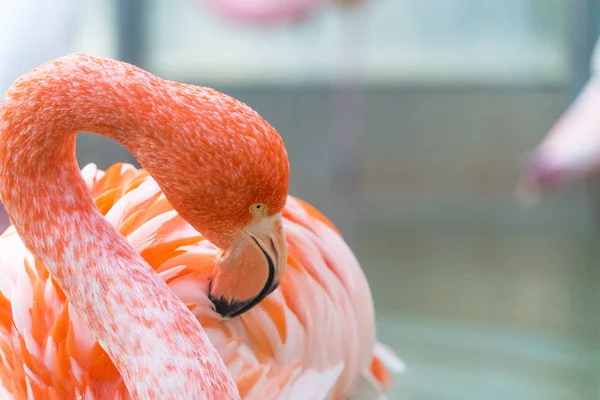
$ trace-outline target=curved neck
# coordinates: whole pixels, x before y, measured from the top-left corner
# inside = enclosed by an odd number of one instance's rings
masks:
[[[196,398],[239,399],[236,387],[222,360],[195,317],[117,231],[104,219],[94,204],[80,174],[75,155],[75,136],[77,131],[84,130],[109,136],[128,147],[132,146],[134,135],[150,135],[161,130],[153,129],[146,119],[168,123],[161,117],[162,103],[148,100],[168,96],[162,81],[140,70],[121,63],[84,56],[71,56],[71,60],[54,62],[38,68],[16,82],[8,92],[0,110],[0,197],[24,243],[52,274],[73,306],[83,317],[120,372],[131,395],[139,399]],[[157,133],[151,140],[161,141]]]

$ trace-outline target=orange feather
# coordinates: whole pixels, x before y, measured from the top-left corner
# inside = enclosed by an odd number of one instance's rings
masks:
[[[380,382],[382,392],[391,382],[389,370],[373,353],[373,315],[367,304],[367,319],[357,317],[353,309],[336,308],[340,301],[347,301],[364,308],[362,298],[370,296],[367,283],[351,253],[331,223],[313,208],[291,196],[284,211],[286,229],[309,229],[317,234],[312,237],[293,238],[304,246],[323,240],[340,254],[338,273],[355,280],[355,288],[345,287],[344,280],[331,273],[321,253],[320,259],[308,261],[300,247],[289,246],[288,272],[278,289],[253,309],[238,318],[226,321],[213,311],[207,297],[206,289],[215,265],[216,247],[192,229],[188,236],[170,238],[166,235],[146,242],[149,246],[139,249],[142,255],[201,321],[211,340],[224,359],[237,384],[242,398],[252,399],[258,393],[282,393],[307,373],[326,373],[338,365],[346,365],[338,376],[330,382],[330,395],[340,399],[348,398],[361,374],[371,374]],[[10,362],[2,363],[0,373],[1,383],[19,399],[25,399],[29,385],[36,399],[57,398],[72,398],[88,390],[99,398],[119,398],[127,393],[122,379],[108,356],[95,340],[90,340],[86,327],[73,328],[78,321],[59,287],[54,285],[43,266],[36,262],[10,227],[0,238],[0,252],[11,251],[10,266],[5,258],[0,258],[0,269],[12,268],[15,273],[1,275],[0,283],[0,349]],[[153,196],[149,203],[143,195],[136,199],[136,192],[142,193],[141,184],[156,185],[146,172],[116,163],[103,174],[99,169],[85,178],[96,204],[105,214],[125,200],[124,194],[134,192],[128,201],[133,203],[126,213],[111,222],[126,237],[149,226],[149,219],[173,211],[166,201],[160,204],[159,196]],[[33,301],[28,318],[32,323],[31,338],[43,353],[37,354],[24,339],[24,333],[15,329],[9,295],[16,287],[16,279],[27,279],[31,281]],[[332,299],[330,303],[317,304],[304,301],[315,296]],[[165,226],[159,225],[142,233],[147,236],[157,235]],[[332,240],[318,232],[327,229],[338,240]],[[319,343],[324,343],[334,351],[320,351]],[[344,333],[349,331],[365,333],[352,338]],[[325,309],[328,319],[319,319]],[[33,271],[26,264],[37,265]],[[71,360],[77,363],[77,373]]]

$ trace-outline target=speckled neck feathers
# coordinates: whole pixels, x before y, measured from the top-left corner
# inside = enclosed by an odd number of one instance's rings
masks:
[[[0,116],[0,124],[10,121],[10,134],[21,142],[12,155],[12,162],[43,170],[58,157],[47,157],[47,153],[60,153],[60,158],[74,156],[74,147],[64,146],[66,136],[70,138],[75,131],[89,131],[115,139],[127,148],[153,177],[179,213],[209,240],[221,248],[229,246],[248,219],[248,206],[258,199],[270,206],[273,214],[282,210],[286,200],[289,183],[289,165],[284,144],[276,130],[247,105],[212,89],[163,80],[129,64],[82,55],[70,55],[39,67],[15,82],[8,92]],[[1,135],[7,137],[6,127]]]
[[[168,163],[174,152],[164,152],[164,146],[183,146],[190,137],[177,130],[186,127],[186,107],[176,105],[186,100],[177,84],[166,82],[127,64],[81,55],[72,55],[42,66],[19,79],[9,90],[0,110],[0,196],[22,240],[37,258],[44,263],[61,287],[72,304],[84,318],[121,373],[133,398],[154,399],[208,398],[223,399],[238,398],[237,389],[222,361],[196,319],[121,236],[98,212],[79,173],[75,157],[75,133],[82,129],[113,137],[129,148],[152,173],[157,172],[157,180],[173,198],[178,198],[177,183],[172,181],[176,167]],[[287,180],[286,158],[279,169]],[[185,195],[179,205],[185,213]],[[177,111],[176,121],[167,104]],[[139,148],[140,138],[145,138],[145,147]],[[210,143],[211,135],[204,135],[206,143]],[[211,173],[208,166],[202,173]]]

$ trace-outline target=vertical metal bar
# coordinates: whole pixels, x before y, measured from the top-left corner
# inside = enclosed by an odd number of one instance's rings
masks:
[[[600,34],[600,2],[596,0],[581,0],[569,2],[571,8],[569,25],[570,31],[570,54],[572,62],[571,83],[570,93],[572,100],[576,97],[590,77],[590,66],[591,56]],[[600,181],[590,181],[585,184],[587,201],[592,218],[589,235],[584,238],[589,249],[583,272],[591,277],[598,276],[597,269],[599,268],[596,248],[598,239],[600,239],[600,192]],[[583,333],[585,340],[592,343],[585,345],[593,361],[598,361],[600,354],[598,350],[599,341],[597,337],[596,315],[600,298],[597,294],[595,289],[591,292],[578,297],[577,307],[587,318],[591,318],[591,324],[585,328]],[[596,372],[597,380],[594,398],[600,398],[600,376]]]
[[[571,62],[571,79],[570,96],[572,101],[578,95],[585,84],[590,78],[591,67],[590,65],[592,53],[599,38],[600,30],[600,2],[597,0],[581,0],[577,1],[569,2],[570,9],[569,32],[569,43],[571,46],[569,50]],[[592,230],[592,235],[596,236],[600,234],[600,182],[597,180],[588,180],[584,185],[587,202],[591,216],[591,222],[587,227]]]
[[[569,11],[568,28],[568,42],[569,47],[568,52],[571,68],[569,94],[569,102],[573,102],[590,77],[590,65],[591,57],[597,38],[597,21],[594,14],[596,0],[580,0],[576,1],[568,2]],[[584,204],[592,216],[590,224],[585,225],[581,228],[585,231],[590,229],[594,232],[598,232],[600,217],[600,210],[597,205],[600,198],[600,192],[598,189],[598,182],[590,181],[584,182],[584,188],[585,196],[588,201]]]
[[[576,96],[590,77],[590,63],[591,55],[599,35],[599,18],[600,7],[598,0],[581,0],[568,3],[570,7],[569,36],[571,67],[571,95],[573,99]]]
[[[143,68],[147,48],[146,47],[145,25],[146,21],[144,12],[151,2],[144,2],[144,0],[116,0],[115,6],[117,33],[117,57],[121,60]]]
[[[343,10],[346,14],[342,25],[342,33],[338,66],[339,80],[334,88],[334,108],[333,112],[334,124],[330,137],[331,155],[331,171],[329,188],[330,216],[350,246],[354,246],[356,239],[355,225],[358,215],[360,196],[359,192],[360,174],[361,146],[364,134],[364,106],[363,102],[364,82],[364,71],[366,43],[365,33],[367,24],[367,13],[363,4],[346,6],[356,9]]]

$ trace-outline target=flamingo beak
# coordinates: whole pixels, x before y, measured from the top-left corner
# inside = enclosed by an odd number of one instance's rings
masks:
[[[266,217],[252,222],[245,230],[241,238],[225,250],[217,266],[217,271],[209,286],[209,298],[214,305],[216,312],[226,318],[233,318],[251,309],[278,287],[284,272],[286,263],[286,244],[282,226],[281,215],[278,214],[272,217]]]
[[[546,192],[559,186],[568,181],[584,177],[600,167],[600,77],[593,77],[586,85],[576,100],[554,125],[527,161],[525,169],[517,187],[517,195],[523,200],[535,202],[541,192]]]

